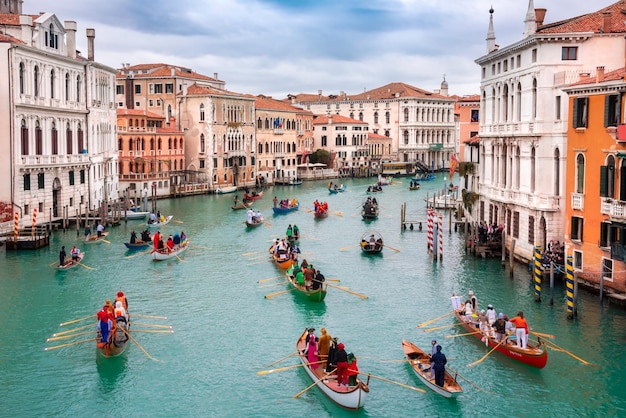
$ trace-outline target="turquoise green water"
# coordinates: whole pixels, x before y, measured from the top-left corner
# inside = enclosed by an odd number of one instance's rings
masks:
[[[76,230],[55,233],[51,247],[34,252],[10,252],[1,258],[0,386],[2,390],[0,416],[97,416],[120,414],[127,416],[375,416],[626,416],[625,373],[626,314],[620,310],[600,305],[595,295],[582,294],[578,321],[567,321],[563,287],[556,286],[554,306],[548,305],[548,289],[544,288],[544,303],[535,304],[527,266],[516,266],[513,280],[497,260],[483,260],[464,254],[462,234],[445,232],[443,263],[432,264],[426,251],[426,231],[399,231],[400,204],[407,201],[409,218],[426,220],[423,198],[444,185],[441,178],[410,193],[407,181],[386,187],[378,197],[382,217],[366,225],[360,218],[360,206],[368,182],[364,180],[346,180],[347,192],[329,196],[325,181],[272,189],[254,207],[263,211],[268,223],[255,229],[245,229],[245,212],[230,210],[233,195],[201,196],[159,202],[160,210],[178,220],[163,228],[165,234],[183,229],[190,239],[190,249],[179,259],[156,263],[147,256],[131,258],[123,244],[132,229],[142,229],[138,221],[110,229],[109,243],[83,245],[85,266],[58,273],[48,265],[56,260],[59,246],[75,244]],[[477,386],[461,381],[465,392],[457,400],[447,400],[429,391],[424,394],[378,380],[371,380],[371,393],[364,408],[357,412],[341,410],[314,387],[298,399],[292,397],[311,383],[304,371],[296,369],[260,376],[255,372],[268,369],[267,365],[294,352],[295,341],[305,327],[326,328],[358,356],[360,370],[407,385],[424,388],[403,360],[402,338],[427,348],[433,336],[442,344],[450,366]],[[547,368],[538,371],[495,353],[476,366],[467,367],[488,352],[474,337],[444,338],[463,331],[453,327],[425,333],[415,325],[449,312],[452,292],[464,294],[472,288],[484,308],[489,302],[510,315],[522,309],[535,330],[556,335],[556,343],[596,366],[586,366],[562,352],[550,351]],[[168,316],[168,320],[142,319],[142,323],[173,325],[175,334],[138,333],[133,336],[156,361],[150,360],[139,347],[131,343],[122,357],[114,359],[100,359],[91,343],[44,352],[47,337],[61,330],[59,323],[93,314],[120,289],[128,295],[131,313]],[[329,277],[342,280],[339,284],[370,297],[366,300],[331,287],[324,304],[305,303],[289,292],[266,300],[264,295],[287,289],[284,284],[261,288],[279,281],[256,282],[281,274],[265,257],[272,238],[282,236],[288,224],[298,224],[302,232],[301,247],[305,257]],[[369,227],[381,232],[388,247],[380,257],[363,256],[356,245]],[[296,197],[302,202],[300,212],[274,217],[271,211],[271,197],[285,198]],[[332,216],[316,221],[309,209],[315,199],[328,201]],[[272,367],[298,364],[293,357]],[[432,326],[455,323],[448,316]],[[64,328],[84,325],[87,320]]]

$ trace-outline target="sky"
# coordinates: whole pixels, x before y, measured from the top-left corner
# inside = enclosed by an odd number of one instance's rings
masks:
[[[245,94],[263,94],[281,100],[289,94],[310,93],[337,94],[342,91],[355,94],[394,82],[403,82],[428,91],[439,90],[444,74],[451,94],[461,95],[479,94],[480,67],[473,61],[486,53],[486,38],[489,21],[489,9],[493,6],[496,43],[502,47],[521,40],[529,0],[105,0],[24,0],[22,12],[27,14],[54,13],[61,22],[72,20],[78,23],[77,49],[87,56],[85,29],[95,28],[95,60],[117,69],[124,64],[164,63],[183,66],[210,77],[216,73],[230,91]],[[617,0],[534,0],[534,6],[547,8],[546,24],[595,11],[614,3]]]

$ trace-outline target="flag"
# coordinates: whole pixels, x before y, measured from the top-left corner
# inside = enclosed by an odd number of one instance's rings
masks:
[[[453,176],[458,166],[459,161],[457,159],[455,154],[452,154],[450,162],[450,171],[449,176],[451,182],[452,180]]]

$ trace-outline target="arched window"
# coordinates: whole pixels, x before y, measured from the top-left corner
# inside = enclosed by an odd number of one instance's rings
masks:
[[[533,78],[532,98],[532,115],[533,121],[537,116],[537,80]]]
[[[168,138],[168,150],[172,150],[172,138],[170,138],[172,137]]]
[[[52,121],[51,128],[50,136],[51,142],[51,154],[54,155],[58,155],[58,132],[56,128],[56,123]]]
[[[65,78],[65,101],[69,101],[70,99],[70,77],[69,73],[66,73]]]
[[[607,157],[607,165],[601,168],[601,174],[600,195],[604,197],[615,198],[615,158],[612,154]]]
[[[155,139],[153,138],[151,138],[150,141],[150,150],[153,151],[155,150],[155,141],[154,143]]]
[[[159,151],[162,150],[162,140],[159,136],[157,143],[157,148]]]
[[[183,150],[183,140],[181,137],[179,140],[179,149]]]
[[[515,120],[519,122],[520,120],[521,122],[521,102],[522,104],[521,97],[521,92],[522,86],[521,88],[521,83],[517,83],[517,88],[515,94],[515,111],[516,115]]]
[[[363,112],[359,112],[359,120],[362,121],[364,120],[364,116]]]
[[[24,119],[22,119],[21,122],[21,129],[20,134],[21,138],[21,155],[25,155],[23,156],[29,155],[29,149],[28,132],[28,128],[26,127],[26,123]]]
[[[35,145],[36,149],[35,151],[35,155],[42,155],[43,153],[42,131],[39,120],[36,121],[35,130]]]
[[[262,129],[262,119],[260,118],[258,118],[257,123],[257,129]]]
[[[520,152],[520,148],[516,146],[515,155],[515,187],[516,187],[518,191],[520,187],[520,175],[521,171],[520,166],[521,157]]]
[[[496,115],[496,91],[494,87],[492,90],[491,117],[492,124],[497,122]]]
[[[72,132],[70,128],[70,124],[68,122],[66,125],[66,136],[67,154],[72,154],[73,152],[73,137]]]
[[[388,125],[390,122],[390,112],[387,111],[385,114],[386,122]],[[387,134],[386,136],[388,136]]]
[[[167,123],[170,123],[170,121],[172,117],[172,108],[171,104],[169,104],[167,110]]]
[[[50,97],[54,99],[55,97],[55,84],[56,78],[55,71],[53,70],[51,70],[50,75]]]
[[[560,150],[557,148],[554,153],[554,195],[556,196],[560,196],[560,174],[561,176],[560,169]]]
[[[354,112],[350,112],[350,118],[353,119],[354,119]]]
[[[81,102],[81,97],[82,97],[81,93],[82,85],[80,76],[77,76],[76,81],[76,102]]]
[[[576,159],[576,193],[582,194],[584,193],[585,179],[585,158],[583,154],[579,153]]]
[[[508,122],[509,118],[509,112],[508,91],[508,85],[505,84],[503,88],[502,95],[502,100],[503,110],[502,108],[503,121]]]
[[[34,71],[34,96],[37,97],[39,96],[39,67],[37,66],[35,66]]]
[[[407,145],[409,144],[409,134],[408,130],[404,130],[403,133],[404,144]]]
[[[204,104],[201,104],[200,107],[200,121],[204,121],[205,119],[205,109]]]
[[[260,142],[258,145],[258,153],[261,154],[263,153],[263,146]]]
[[[378,112],[375,112],[374,115],[374,123],[377,124],[378,124],[378,120],[379,116]]]
[[[536,152],[535,147],[531,148],[531,159],[530,164],[531,162],[530,173],[530,188],[531,192],[535,192],[535,179],[536,159]]]
[[[20,94],[24,94],[25,92],[25,68],[24,63],[20,62],[19,67],[19,84]]]
[[[78,136],[77,139],[77,148],[79,153],[85,153],[86,151],[84,147],[84,134],[82,129],[81,124],[78,124],[77,131]]]
[[[50,24],[49,29],[49,46],[52,48],[56,48],[56,44],[55,39],[56,35],[54,33],[54,28],[53,24]]]
[[[409,112],[408,108],[404,108],[406,109],[403,109],[403,117],[404,122],[409,122]]]
[[[200,137],[200,151],[201,153],[205,153],[205,138],[204,134],[201,134]]]
[[[622,158],[621,166],[620,171],[620,200],[622,201],[626,201],[626,159]]]

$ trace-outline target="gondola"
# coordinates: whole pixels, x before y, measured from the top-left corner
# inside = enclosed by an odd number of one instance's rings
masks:
[[[108,236],[109,232],[107,231],[103,231],[99,237],[96,232],[96,234],[90,234],[85,237],[85,243],[92,243],[104,241],[107,236]]]
[[[435,384],[434,378],[430,379],[430,370],[431,366],[429,353],[428,354],[411,342],[403,340],[402,346],[408,362],[416,375],[425,385],[435,392],[447,398],[454,398],[464,391],[457,381],[448,371],[445,372],[443,388]]]
[[[369,221],[377,219],[379,214],[379,207],[377,202],[374,197],[373,199],[367,198],[364,202],[362,208],[361,213],[363,220]]]
[[[264,191],[262,191],[258,193],[254,190],[250,195],[246,192],[244,192],[244,194],[243,199],[244,203],[253,202],[263,197]]]
[[[292,178],[294,179],[290,179],[288,183],[290,185],[301,185],[303,183],[302,179],[296,178]]]
[[[80,252],[78,255],[78,259],[76,260],[72,259],[72,257],[66,258],[65,263],[62,265],[57,265],[56,269],[60,271],[64,271],[72,268],[79,264],[82,260],[84,258],[85,252]]]
[[[138,239],[135,243],[125,242],[124,245],[125,245],[127,249],[134,250],[144,249],[148,248],[152,245],[152,241],[148,241],[146,242],[139,240]]]
[[[313,382],[318,382],[317,387],[331,400],[343,408],[352,409],[357,409],[362,408],[370,390],[368,385],[369,377],[367,382],[362,382],[358,377],[356,386],[347,386],[339,385],[335,375],[328,375],[321,366],[314,368],[309,364],[306,354],[303,353],[306,347],[306,339],[309,334],[306,328],[303,333],[297,341],[296,346],[299,357],[304,369]]]
[[[381,193],[383,192],[383,188],[380,185],[377,184],[368,186],[366,193],[367,194],[369,195],[374,194]]]
[[[346,186],[343,184],[338,187],[337,185],[331,186],[333,187],[328,187],[328,191],[333,194],[344,192],[346,190]]]
[[[327,292],[327,285],[319,283],[320,287],[316,289],[312,289],[308,290],[302,286],[297,284],[296,278],[293,274],[295,263],[287,269],[285,274],[291,288],[294,289],[296,294],[305,299],[309,301],[317,302],[321,302],[325,299]]]
[[[383,239],[381,234],[375,231],[367,231],[362,235],[360,245],[362,251],[367,254],[378,254],[382,252],[384,246]]]
[[[496,350],[501,353],[510,358],[533,367],[542,368],[546,366],[548,358],[548,353],[546,348],[539,338],[536,343],[529,341],[526,349],[517,346],[515,342],[510,340],[504,343],[499,345],[495,338],[491,336],[485,336],[480,332],[475,324],[467,320],[460,310],[455,310],[455,315],[457,319],[461,324],[464,329],[473,335],[479,340],[487,345],[491,349],[497,346]]]
[[[188,247],[188,242],[186,239],[185,242],[176,247],[174,247],[172,251],[168,251],[167,248],[160,250],[156,250],[152,252],[152,257],[154,261],[160,261],[167,260],[174,257],[179,258],[179,255],[185,251]]]
[[[280,207],[282,206],[273,207],[273,210],[274,214],[286,214],[295,211],[297,211],[299,207],[299,203],[298,201],[295,205],[287,207]]]
[[[170,215],[166,217],[165,216],[164,220],[151,223],[149,220],[146,225],[149,227],[154,228],[160,227],[161,226],[166,225],[172,220],[173,216],[174,215]]]
[[[281,269],[286,270],[294,265],[297,261],[297,254],[291,253],[286,253],[282,258],[279,254],[274,254],[274,244],[272,244],[269,249],[269,253],[272,260],[275,265]]]
[[[247,203],[242,202],[238,202],[238,203],[231,206],[231,209],[234,210],[249,209],[253,204],[253,202],[245,202]]]
[[[224,194],[233,193],[237,191],[237,187],[235,186],[226,186],[222,187],[218,186],[215,190],[216,193],[219,194]]]
[[[255,217],[252,218],[252,221],[250,221],[246,220],[245,222],[247,227],[249,228],[253,228],[258,226],[264,223],[264,218],[261,216],[260,220]]]
[[[105,357],[115,357],[120,355],[125,351],[127,343],[129,339],[130,321],[123,317],[118,317],[113,322],[113,327],[110,331],[109,342],[101,342],[102,338],[99,329],[96,341],[96,347],[98,352]]]
[[[146,219],[146,218],[150,213],[150,212],[127,210],[126,211],[114,212],[108,212],[109,218],[112,218],[115,214],[115,216],[119,215],[119,219],[136,220],[141,220]]]

